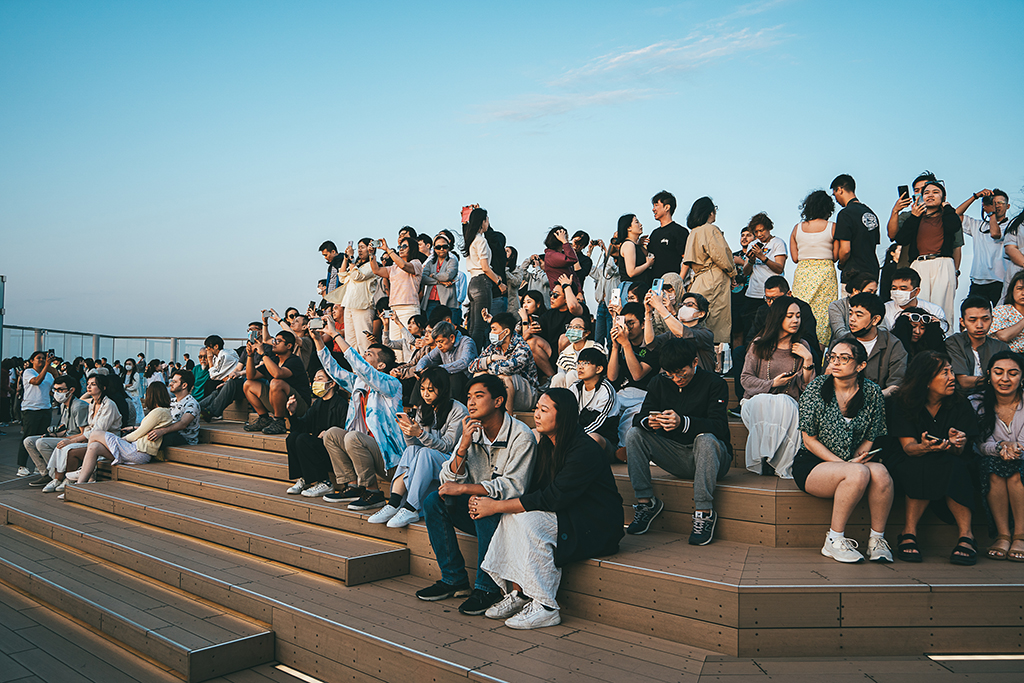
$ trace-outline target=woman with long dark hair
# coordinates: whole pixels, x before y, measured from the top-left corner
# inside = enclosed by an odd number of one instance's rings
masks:
[[[689,291],[703,295],[710,303],[710,313],[706,320],[707,327],[713,331],[716,344],[731,342],[731,329],[732,317],[731,310],[732,278],[736,273],[734,258],[723,233],[715,224],[717,209],[710,197],[702,197],[694,202],[687,218],[687,226],[690,230],[683,261],[691,269],[693,276]]]
[[[906,495],[905,523],[903,533],[899,535],[896,556],[905,561],[919,562],[923,560],[916,537],[919,520],[929,505],[943,521],[955,523],[959,530],[959,539],[950,556],[950,563],[961,565],[976,564],[977,548],[971,527],[974,492],[969,464],[973,456],[972,443],[978,432],[977,416],[970,403],[956,392],[956,380],[948,355],[926,350],[918,354],[908,367],[903,383],[890,399],[886,412],[891,445],[886,454],[885,462],[894,480]]]
[[[462,225],[463,235],[463,253],[466,258],[465,265],[470,279],[468,284],[469,312],[467,322],[467,328],[478,349],[486,348],[488,341],[489,325],[483,320],[482,311],[491,309],[492,297],[492,286],[497,285],[502,292],[508,291],[500,276],[491,267],[491,250],[485,235],[490,226],[487,210],[477,207],[472,210],[466,223]]]
[[[161,371],[162,363],[159,359],[152,359],[146,367],[144,375],[144,383],[148,389],[148,384],[152,382],[160,382],[166,384],[166,379],[164,373]]]
[[[405,437],[406,447],[397,466],[392,484],[389,502],[367,520],[371,523],[385,523],[392,528],[404,527],[420,518],[423,500],[437,481],[441,468],[461,439],[463,427],[462,420],[469,414],[466,405],[452,399],[449,373],[438,365],[424,370],[414,391],[417,406],[412,416],[398,412],[398,424]]]
[[[817,334],[819,341],[828,339],[830,330],[827,317],[829,304],[837,299],[838,290],[835,263],[838,257],[838,242],[834,241],[835,222],[829,220],[834,211],[834,201],[824,190],[814,190],[801,203],[801,222],[794,226],[790,239],[790,254],[793,262],[797,263],[792,290],[795,297],[808,303],[817,320]]]
[[[147,389],[142,405],[148,412],[137,429],[123,437],[108,431],[92,431],[88,439],[88,444],[81,468],[77,472],[67,472],[67,479],[73,482],[88,483],[95,481],[95,467],[100,458],[111,458],[113,466],[121,463],[136,464],[146,464],[157,455],[162,443],[162,437],[152,440],[147,438],[148,434],[157,429],[162,429],[172,423],[170,408],[171,401],[169,392],[164,384],[154,381]]]
[[[619,243],[619,255],[616,260],[618,265],[621,282],[629,281],[642,286],[645,292],[650,289],[653,279],[653,273],[654,255],[648,253],[641,242],[643,227],[635,214],[625,214],[618,219],[616,235]]]
[[[898,316],[892,328],[892,334],[901,341],[907,353],[907,363],[909,364],[917,354],[923,351],[945,352],[945,333],[942,320],[917,307],[910,307],[902,311]]]
[[[990,330],[990,335],[1008,344],[1013,351],[1024,354],[1024,270],[1016,273],[1009,282],[1005,297],[1004,304],[994,308],[992,312],[993,320]]]
[[[1024,457],[1024,398],[1022,388],[1022,377],[1024,373],[1024,358],[1012,351],[1001,351],[992,357],[986,372],[987,380],[979,408],[980,424],[978,469],[982,496],[989,519],[989,533],[997,539],[986,552],[990,559],[1024,562]],[[1011,537],[1010,516],[1012,511],[1014,533]]]
[[[470,516],[474,519],[503,514],[481,566],[506,593],[504,598],[486,611],[488,618],[503,619],[509,628],[530,629],[560,624],[559,606],[555,598],[561,577],[561,569],[568,563],[588,558],[614,554],[623,535],[623,507],[609,465],[599,446],[579,427],[577,400],[567,388],[548,389],[540,398],[534,414],[538,443],[530,491],[519,498],[503,500],[474,496],[469,501]]]
[[[83,398],[90,403],[88,426],[75,436],[67,437],[58,443],[50,458],[47,469],[54,472],[54,479],[41,490],[45,493],[54,492],[63,492],[66,483],[65,474],[73,460],[76,464],[72,469],[77,469],[77,462],[83,456],[92,431],[118,433],[121,423],[121,416],[113,400],[108,395],[108,379],[106,375],[94,374],[86,379],[86,394]]]
[[[780,477],[791,478],[790,468],[800,444],[799,415],[798,399],[805,388],[815,377],[815,368],[809,345],[800,338],[801,312],[798,304],[793,297],[779,297],[770,306],[763,332],[748,347],[740,379],[744,392],[741,408],[741,416],[748,430],[748,436],[745,453],[747,470],[761,474],[764,458]]]
[[[365,236],[358,241],[356,254],[349,253],[348,268],[339,274],[343,291],[340,302],[344,308],[344,321],[345,339],[348,344],[358,350],[361,355],[365,354],[371,342],[365,333],[373,333],[374,318],[374,296],[378,286],[378,282],[370,264],[371,247],[374,240]]]
[[[868,542],[869,560],[892,562],[893,556],[883,534],[893,498],[892,480],[886,467],[878,461],[874,443],[886,433],[884,397],[880,388],[862,374],[867,365],[867,351],[857,339],[851,336],[838,340],[827,358],[827,374],[815,378],[800,397],[800,425],[803,445],[793,463],[793,477],[800,489],[816,497],[833,499],[832,518],[821,554],[841,562],[855,563],[864,560],[855,541],[845,537],[846,525],[858,502],[867,494],[871,520],[871,531]]]
[[[126,371],[123,381],[123,385],[128,396],[135,408],[136,416],[138,418],[144,414],[144,412],[141,400],[144,394],[143,387],[142,373],[136,366],[135,359],[129,358],[124,361],[123,366]]]

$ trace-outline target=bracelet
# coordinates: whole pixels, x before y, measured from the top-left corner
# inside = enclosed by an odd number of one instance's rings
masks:
[[[972,197],[975,201],[978,197],[977,196],[977,193],[972,193]]]
[[[814,370],[814,366],[803,366],[803,370],[805,371],[809,371]]]

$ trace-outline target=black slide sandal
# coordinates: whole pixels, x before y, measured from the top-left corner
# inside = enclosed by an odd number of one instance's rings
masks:
[[[899,534],[897,542],[896,556],[902,561],[914,563],[921,563],[923,559],[918,546],[915,534]]]
[[[950,556],[950,563],[963,566],[972,566],[976,564],[977,560],[977,544],[974,538],[960,537]]]

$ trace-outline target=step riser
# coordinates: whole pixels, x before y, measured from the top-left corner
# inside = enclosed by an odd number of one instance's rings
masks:
[[[288,481],[288,467],[286,462],[274,463],[208,453],[176,447],[166,449],[166,457],[167,461],[247,475],[283,481]]]
[[[38,575],[29,567],[0,556],[0,580],[89,626],[110,639],[138,652],[172,670],[189,683],[195,683],[274,661],[274,633],[269,631],[204,648],[188,650],[144,625],[118,613],[117,607],[96,602],[50,579],[63,577],[51,576],[56,571]]]
[[[240,432],[219,431],[215,428],[209,429],[200,428],[200,442],[236,446],[283,453],[287,452],[285,439],[279,437],[264,435],[260,432],[247,433]]]
[[[187,515],[156,507],[137,504],[105,496],[97,489],[84,486],[71,488],[68,500],[98,510],[197,538],[337,579],[350,586],[371,581],[407,574],[409,566],[409,550],[401,548],[364,557],[346,558],[299,545],[261,536],[247,531],[213,524]]]

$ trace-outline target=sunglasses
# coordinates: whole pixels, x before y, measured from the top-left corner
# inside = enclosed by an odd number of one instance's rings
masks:
[[[913,323],[919,323],[928,324],[939,319],[929,314],[909,313],[904,313],[900,316],[907,318]]]
[[[449,246],[446,244],[435,244],[434,247],[435,250],[448,250]]]

